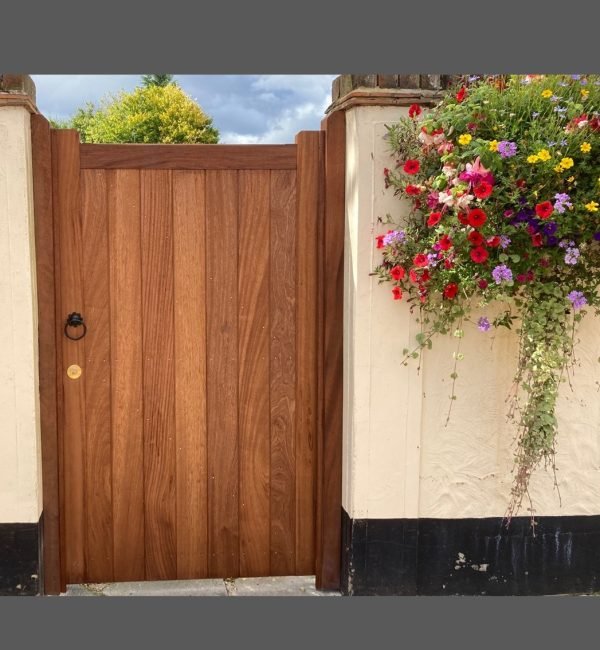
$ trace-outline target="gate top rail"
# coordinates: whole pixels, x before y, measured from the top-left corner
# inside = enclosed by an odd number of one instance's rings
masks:
[[[297,145],[257,145],[163,144],[80,144],[80,164],[82,169],[166,169],[189,170],[235,170],[278,169],[282,170],[297,169]]]

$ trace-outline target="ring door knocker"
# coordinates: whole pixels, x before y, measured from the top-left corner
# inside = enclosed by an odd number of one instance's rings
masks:
[[[86,335],[87,331],[87,327],[85,323],[82,315],[76,312],[73,312],[67,316],[67,317],[64,329],[65,336],[71,340],[76,341],[82,339]],[[77,328],[81,327],[82,325],[83,329],[80,335],[76,336],[71,335],[69,328]]]

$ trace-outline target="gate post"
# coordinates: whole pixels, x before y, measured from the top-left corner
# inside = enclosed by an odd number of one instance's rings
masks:
[[[448,415],[457,339],[438,335],[431,350],[404,366],[404,349],[414,350],[420,326],[406,301],[393,301],[390,284],[369,275],[382,260],[375,239],[395,226],[384,223],[388,213],[395,224],[408,214],[410,203],[385,187],[384,169],[398,165],[385,140],[386,127],[408,113],[410,104],[432,105],[443,92],[448,79],[438,75],[345,75],[334,81],[334,101],[328,112],[345,111],[346,135],[345,198],[342,518],[342,590],[349,595],[536,595],[598,592],[600,584],[600,445],[597,438],[600,409],[597,392],[600,345],[597,317],[589,313],[576,332],[578,361],[575,372],[558,396],[557,416],[560,433],[556,457],[557,475],[541,467],[533,474],[529,489],[535,510],[535,536],[526,504],[507,529],[504,518],[510,498],[517,423],[506,419],[507,402],[517,367],[519,339],[513,331],[501,328],[491,338],[480,335],[474,322],[465,323],[456,390],[458,398]]]
[[[38,314],[37,309],[31,130],[31,114],[35,112],[35,87],[29,76],[2,74],[0,78],[0,356],[0,412],[3,418],[0,433],[0,595],[38,595],[41,586],[40,561],[42,509],[40,414],[38,370]]]

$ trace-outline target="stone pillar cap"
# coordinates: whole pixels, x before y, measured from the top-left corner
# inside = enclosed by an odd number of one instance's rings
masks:
[[[2,73],[0,76],[0,106],[23,106],[32,113],[37,113],[39,112],[36,106],[36,90],[34,82],[29,75],[19,74],[12,74]]]

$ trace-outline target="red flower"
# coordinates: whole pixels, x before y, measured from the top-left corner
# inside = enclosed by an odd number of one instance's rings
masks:
[[[454,266],[454,264],[452,260],[447,258],[445,259],[444,260],[444,265],[445,269],[452,269]]]
[[[469,233],[467,237],[470,243],[474,246],[480,246],[483,244],[484,240],[483,236],[478,232],[478,231],[474,230]]]
[[[410,159],[412,160],[407,160],[403,168],[406,173],[411,175],[415,174],[419,171],[420,167],[420,165],[419,161]]]
[[[474,193],[477,198],[482,199],[488,198],[492,194],[493,186],[489,183],[485,181],[482,181],[476,185],[473,190]]]
[[[521,179],[516,181],[516,184],[519,189],[522,189],[526,187],[526,181],[523,179]]]
[[[421,268],[426,266],[428,262],[427,256],[422,253],[416,254],[413,260],[414,265]]]
[[[442,217],[442,213],[440,212],[432,212],[429,216],[429,217],[427,221],[427,225],[430,227],[437,225],[440,221]]]
[[[397,286],[394,286],[392,290],[394,300],[401,300],[403,293],[401,288]]]
[[[484,247],[480,246],[472,249],[470,253],[470,256],[473,261],[474,262],[479,264],[483,263],[487,260],[489,255],[487,251]]]
[[[458,291],[458,285],[455,283],[451,283],[447,284],[443,291],[443,297],[449,299],[453,299],[456,295]]]
[[[377,244],[377,248],[380,249],[384,247],[383,240],[385,236],[386,235],[380,235],[376,237]]]
[[[486,242],[489,247],[495,248],[499,246],[501,241],[500,237],[498,236],[494,236],[490,238]]]
[[[404,278],[405,274],[405,270],[403,267],[396,265],[391,269],[390,274],[393,279],[397,281],[401,280]]]
[[[442,238],[440,239],[438,243],[441,250],[448,250],[453,246],[453,242],[447,234],[444,234]]]
[[[409,109],[408,114],[410,118],[414,118],[419,115],[420,115],[422,111],[421,107],[417,104],[412,104]]]
[[[543,238],[541,233],[537,233],[532,236],[532,246],[537,247],[538,247],[542,246],[543,242]]]
[[[488,286],[488,282],[484,279],[483,278],[479,280],[478,283],[479,288],[483,290],[487,288]]]
[[[483,226],[487,220],[487,217],[484,211],[478,208],[469,211],[467,218],[469,225],[475,228],[479,228]]]
[[[456,100],[460,103],[464,100],[466,93],[466,87],[463,86],[456,95]]]
[[[429,281],[431,276],[428,269],[424,269],[421,275],[420,281],[423,283]]]
[[[405,188],[406,193],[409,195],[415,196],[420,194],[421,192],[421,188],[417,186],[410,184]]]
[[[468,225],[468,218],[466,214],[464,213],[459,213],[457,216],[458,220],[464,225]]]
[[[535,206],[535,211],[538,217],[542,219],[547,219],[551,215],[554,210],[553,204],[549,201],[546,201]]]

